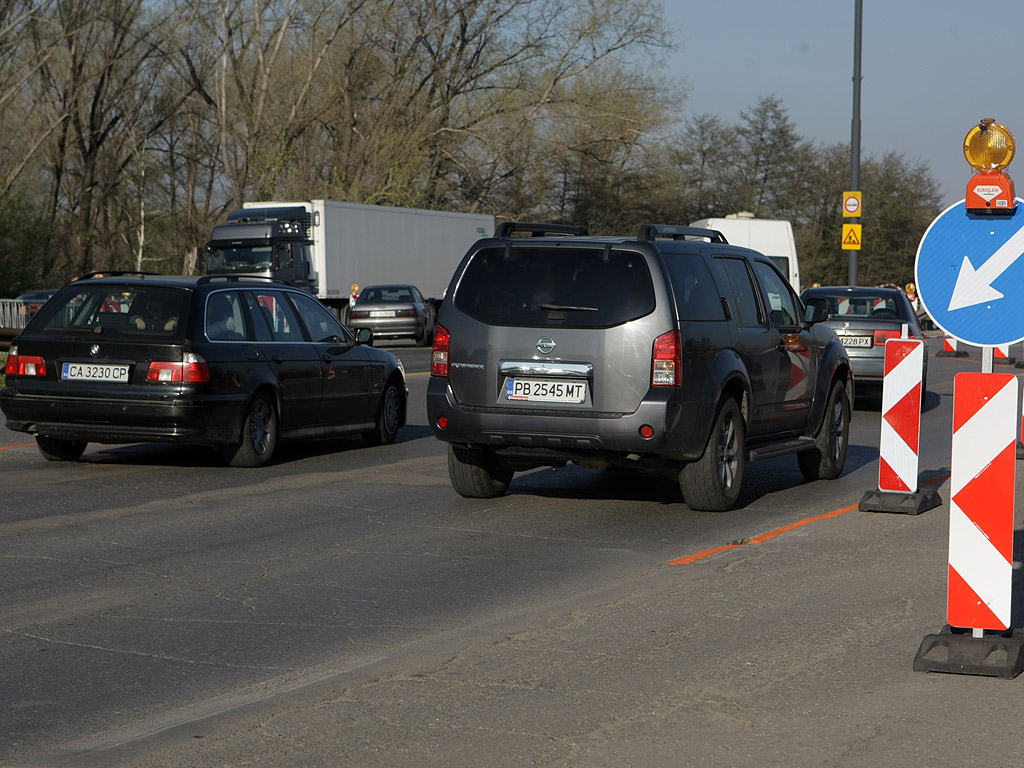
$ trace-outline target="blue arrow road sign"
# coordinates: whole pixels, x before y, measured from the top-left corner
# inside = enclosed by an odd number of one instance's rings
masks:
[[[915,276],[918,294],[929,315],[944,332],[965,343],[980,346],[994,346],[1014,343],[1024,338],[1024,206],[1019,198],[1015,213],[1009,216],[988,216],[968,214],[963,200],[944,210],[931,224],[921,240],[916,257]]]

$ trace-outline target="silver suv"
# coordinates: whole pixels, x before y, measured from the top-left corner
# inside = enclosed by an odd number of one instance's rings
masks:
[[[428,418],[435,436],[448,443],[449,476],[456,492],[467,497],[495,497],[505,492],[515,471],[574,462],[591,468],[629,467],[677,476],[684,499],[692,509],[722,511],[736,505],[746,461],[795,453],[805,478],[835,478],[843,471],[847,449],[853,380],[848,354],[823,321],[829,316],[828,303],[815,300],[805,307],[780,271],[761,253],[730,245],[718,231],[685,227],[644,225],[636,237],[589,237],[582,228],[539,224],[504,223],[493,236],[474,244],[455,272],[438,315],[427,396]]]

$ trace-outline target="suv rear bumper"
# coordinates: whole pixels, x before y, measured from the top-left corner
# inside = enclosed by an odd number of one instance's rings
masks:
[[[427,414],[434,436],[445,442],[485,445],[495,448],[515,448],[518,456],[529,455],[531,449],[536,449],[538,458],[558,455],[568,459],[606,453],[650,455],[679,460],[695,460],[703,453],[704,441],[694,444],[694,436],[707,433],[697,425],[700,414],[699,403],[683,401],[677,388],[651,389],[634,413],[617,414],[535,408],[468,407],[457,403],[445,379],[431,378],[427,390]],[[640,435],[643,426],[650,426],[654,433],[649,439]],[[442,419],[447,421],[445,427],[438,426]]]

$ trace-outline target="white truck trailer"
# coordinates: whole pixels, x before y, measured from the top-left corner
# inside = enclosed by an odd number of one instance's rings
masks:
[[[426,297],[440,297],[462,257],[476,240],[493,234],[496,220],[491,216],[360,204],[322,200],[295,202],[250,202],[229,214],[227,223],[215,226],[207,249],[207,274],[255,274],[281,278],[312,292],[326,303],[342,309],[347,303],[353,286],[394,283],[416,285]]]
[[[693,222],[691,226],[720,231],[730,244],[751,248],[769,257],[788,278],[790,283],[797,292],[801,292],[799,265],[791,222],[785,220],[757,219],[747,211],[718,218],[709,218]]]

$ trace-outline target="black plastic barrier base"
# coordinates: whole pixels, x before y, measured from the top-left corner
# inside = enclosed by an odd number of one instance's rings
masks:
[[[941,499],[936,491],[929,489],[918,491],[914,493],[905,493],[875,490],[865,492],[859,504],[860,511],[875,512],[883,512],[916,515],[933,508],[941,505]]]
[[[954,358],[970,357],[967,351],[961,350],[953,351],[944,349],[936,353],[936,357],[956,357]]]
[[[968,629],[965,633],[955,632],[947,625],[940,633],[927,635],[923,640],[913,663],[913,671],[938,672],[1008,678],[1014,678],[1024,670],[1024,630],[1014,630],[1009,634],[987,634],[977,639]]]

